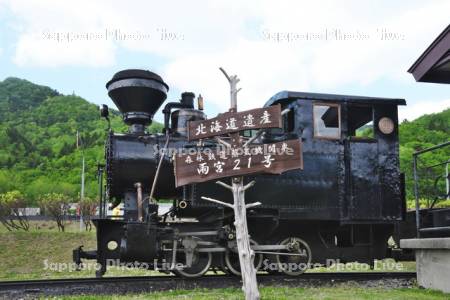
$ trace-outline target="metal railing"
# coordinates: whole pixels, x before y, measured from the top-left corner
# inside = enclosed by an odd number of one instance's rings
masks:
[[[422,231],[420,220],[421,215],[420,210],[420,198],[422,197],[426,198],[427,209],[429,210],[433,209],[438,202],[446,199],[450,199],[450,195],[449,191],[450,187],[449,166],[450,162],[450,157],[446,157],[443,161],[434,162],[429,165],[419,166],[420,161],[420,157],[428,153],[434,152],[445,147],[450,146],[450,141],[413,153],[413,165],[414,187],[415,204],[416,214],[416,223],[417,237],[420,237],[421,229]],[[442,181],[445,181],[445,192],[441,192],[444,185]],[[420,185],[422,182],[422,188]]]

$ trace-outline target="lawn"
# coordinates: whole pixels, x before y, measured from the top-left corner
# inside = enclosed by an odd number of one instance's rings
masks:
[[[72,259],[72,250],[81,244],[88,248],[95,246],[95,232],[78,232],[70,231],[63,233],[59,232],[49,224],[40,221],[39,224],[33,224],[29,232],[18,231],[10,232],[2,230],[0,233],[0,264],[2,267],[0,270],[0,280],[10,279],[12,280],[27,279],[50,278],[57,277],[58,274],[48,268],[45,270],[45,261],[48,260],[46,265],[51,262],[70,262]],[[37,229],[36,226],[41,226],[41,229]]]
[[[372,299],[395,300],[406,299],[410,300],[419,299],[450,299],[450,295],[446,295],[440,292],[416,288],[387,289],[381,288],[367,288],[354,284],[343,284],[332,287],[308,288],[272,287],[260,287],[261,299],[334,299],[338,300],[359,299]],[[147,294],[103,296],[75,296],[65,297],[61,299],[106,300],[143,299],[153,299],[162,300],[177,299],[181,300],[188,299],[211,300],[230,299],[244,299],[243,292],[239,289],[234,289],[229,288],[225,289],[203,289],[162,292],[150,293]]]

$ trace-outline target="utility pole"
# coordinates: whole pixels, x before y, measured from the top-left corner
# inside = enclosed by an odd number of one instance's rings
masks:
[[[81,187],[80,196],[79,211],[80,215],[79,226],[79,230],[82,231],[83,229],[83,220],[81,203],[84,199],[85,185],[85,160],[83,147],[82,142],[80,138],[79,132],[77,130],[77,148],[80,147],[81,149],[82,157],[82,161],[81,180]]]
[[[83,151],[82,154],[82,165],[81,182],[81,186],[80,201],[83,201],[84,199],[85,180],[85,159]],[[83,221],[82,208],[80,203],[80,231],[84,230],[83,229]]]

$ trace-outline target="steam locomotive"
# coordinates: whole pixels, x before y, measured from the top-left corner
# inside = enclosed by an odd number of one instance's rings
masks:
[[[396,228],[406,217],[404,179],[399,170],[399,151],[397,106],[406,104],[405,100],[354,96],[283,91],[274,95],[264,106],[279,105],[288,113],[283,115],[282,128],[266,129],[256,141],[260,143],[278,142],[289,139],[301,139],[304,164],[303,170],[292,170],[279,175],[257,175],[244,177],[245,183],[255,179],[256,184],[246,192],[246,202],[261,202],[260,206],[248,210],[248,223],[252,246],[256,254],[254,264],[260,271],[275,272],[296,276],[312,266],[326,264],[328,259],[373,264],[374,259],[382,259],[392,255],[387,241],[392,237],[397,241]],[[202,105],[195,109],[195,94],[188,92],[182,93],[180,101],[167,103],[162,110],[164,117],[164,131],[158,134],[149,134],[146,130],[156,112],[166,99],[169,88],[162,78],[153,72],[141,70],[126,70],[116,73],[106,85],[109,95],[122,114],[124,122],[130,127],[127,133],[116,133],[109,130],[105,148],[106,166],[99,166],[100,213],[93,221],[97,229],[97,250],[85,251],[80,247],[73,252],[75,262],[80,263],[83,258],[97,260],[101,267],[96,276],[101,276],[107,271],[108,259],[123,262],[142,262],[154,268],[186,277],[200,277],[210,270],[240,275],[232,209],[201,200],[202,195],[232,203],[232,195],[213,182],[199,183],[175,187],[173,159],[163,151],[168,148],[185,148],[196,147],[198,142],[189,142],[187,138],[188,121],[206,120]],[[123,203],[123,213],[120,217],[106,214],[108,202],[113,206]],[[158,201],[165,199],[173,200],[170,210],[162,214],[158,211]],[[108,108],[104,105],[101,114],[108,119]],[[243,138],[250,138],[254,132],[243,132]],[[204,144],[215,145],[215,140],[203,140]],[[102,177],[104,173],[106,178],[106,189]]]

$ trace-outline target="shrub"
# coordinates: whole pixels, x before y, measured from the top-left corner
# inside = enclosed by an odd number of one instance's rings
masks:
[[[21,230],[28,231],[29,229],[29,224],[28,219],[26,215],[26,202],[22,194],[18,190],[13,190],[0,195],[0,222],[10,231],[23,229]]]
[[[82,216],[86,232],[87,230],[91,231],[92,227],[91,222],[91,218],[96,212],[97,205],[97,201],[92,198],[86,197],[78,202],[79,206],[80,215]]]
[[[64,232],[65,228],[67,214],[69,206],[69,201],[68,197],[63,194],[57,193],[50,193],[44,195],[40,197],[39,202],[41,209],[45,211],[45,213],[51,217],[57,224],[59,230]]]

